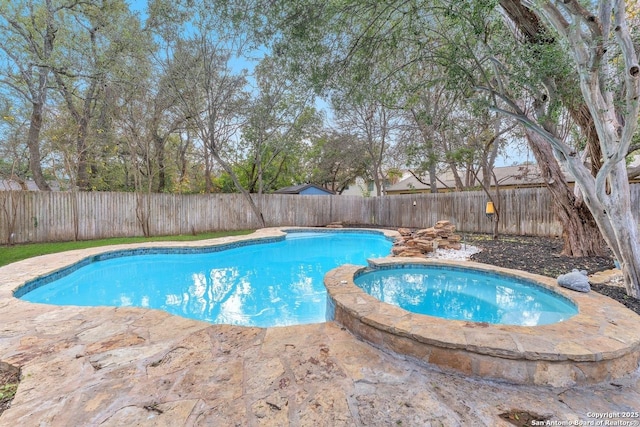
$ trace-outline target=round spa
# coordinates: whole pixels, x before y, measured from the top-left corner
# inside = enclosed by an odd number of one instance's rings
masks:
[[[607,381],[635,372],[640,358],[640,317],[615,301],[594,292],[584,293],[570,291],[557,286],[554,279],[477,263],[390,257],[370,261],[369,267],[343,266],[329,272],[324,278],[328,293],[328,315],[360,338],[379,348],[446,371],[516,383],[561,386]]]
[[[535,326],[565,321],[578,313],[577,306],[569,299],[557,293],[520,278],[454,266],[431,265],[427,266],[410,266],[389,266],[361,272],[354,280],[355,284],[369,294],[384,302],[398,306],[410,312],[449,319],[512,325]]]

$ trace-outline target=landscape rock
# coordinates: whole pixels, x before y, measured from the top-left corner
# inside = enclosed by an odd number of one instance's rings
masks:
[[[410,229],[406,228],[400,228],[397,230],[399,234],[400,233],[401,236],[411,236],[412,232]]]
[[[334,222],[327,225],[326,224],[326,228],[342,228],[344,227],[342,223],[340,222]]]
[[[403,228],[397,229],[402,236],[395,240],[392,252],[394,256],[409,256],[424,257],[428,254],[433,253],[439,249],[448,250],[457,250],[461,249],[461,236],[454,234],[455,226],[450,221],[442,220],[436,223],[434,227],[420,229],[413,232],[407,228]]]
[[[404,246],[395,246],[393,247],[392,247],[391,251],[393,255],[397,256],[404,251],[405,251],[408,249]]]
[[[453,225],[450,221],[444,220],[440,220],[435,224],[434,228],[438,229],[445,228],[448,230],[452,231],[451,232],[455,231],[455,225]]]
[[[558,276],[557,281],[558,285],[575,291],[584,292],[588,292],[591,290],[587,274],[584,270],[580,271],[576,269],[573,269],[572,272]]]

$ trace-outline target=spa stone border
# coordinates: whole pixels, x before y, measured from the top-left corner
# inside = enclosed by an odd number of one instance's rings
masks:
[[[567,320],[549,325],[531,326],[498,325],[445,319],[413,313],[378,300],[356,286],[353,279],[367,269],[361,266],[346,265],[330,271],[324,279],[328,294],[328,315],[360,338],[379,348],[437,367],[445,371],[521,384],[564,386],[604,382],[627,375],[637,370],[640,359],[640,317],[612,299],[593,292],[585,293],[573,292],[557,286],[554,279],[523,272],[472,262],[458,262],[398,257],[370,260],[370,268],[387,268],[430,265],[468,268],[493,274],[497,273],[535,283],[572,301],[578,308],[578,314]]]

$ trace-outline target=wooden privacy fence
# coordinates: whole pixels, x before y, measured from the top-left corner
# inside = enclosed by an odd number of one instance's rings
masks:
[[[44,192],[0,191],[0,244],[14,243],[78,240],[127,236],[143,236],[145,229],[149,235],[176,235],[218,230],[236,230],[257,228],[259,223],[246,200],[240,194],[207,194],[193,195],[96,192]],[[486,196],[483,192],[459,192],[453,193],[404,195],[364,198],[356,196],[330,196],[270,195],[254,196],[254,200],[261,208],[268,226],[321,226],[334,222],[417,228],[433,226],[437,220],[450,220],[462,232],[492,232],[492,224],[485,216]],[[499,233],[506,234],[546,236],[560,235],[562,231],[551,204],[551,197],[548,191],[542,188],[504,190],[500,192],[501,215]],[[640,221],[640,184],[632,185],[632,204],[635,208],[636,221]]]

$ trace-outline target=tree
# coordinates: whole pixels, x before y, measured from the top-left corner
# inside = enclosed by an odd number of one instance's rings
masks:
[[[15,97],[28,102],[31,106],[27,139],[26,143],[29,151],[29,165],[33,178],[40,190],[51,191],[44,177],[41,164],[40,133],[42,128],[50,83],[50,66],[56,43],[58,27],[58,15],[64,14],[72,5],[55,5],[52,0],[42,2],[29,0],[2,0],[0,4],[0,30],[4,36],[0,42],[4,63],[4,76],[0,81]]]
[[[245,113],[249,97],[245,90],[246,80],[244,74],[236,74],[229,68],[230,52],[204,32],[188,40],[179,42],[171,66],[172,89],[177,95],[182,109],[196,131],[205,148],[206,179],[210,180],[209,154],[230,178],[238,191],[244,195],[261,226],[266,225],[261,210],[249,192],[242,184],[233,166],[233,162],[226,158],[228,149],[245,121]],[[209,180],[207,184],[208,190],[212,189],[212,184]]]
[[[222,11],[208,2],[195,0],[170,2],[155,0],[150,3],[150,25],[167,46],[166,54],[159,58],[171,79],[171,87],[176,94],[182,109],[204,146],[205,176],[207,191],[214,190],[210,174],[212,167],[209,160],[213,159],[232,180],[236,189],[243,194],[260,225],[264,226],[265,222],[261,209],[249,192],[242,184],[234,168],[235,154],[231,146],[239,139],[239,131],[246,119],[246,110],[249,97],[247,90],[247,71],[233,72],[229,60],[242,54],[245,47],[245,35],[232,29],[229,22],[224,20]]]
[[[309,106],[313,96],[308,91],[296,86],[294,82],[280,76],[278,64],[271,58],[264,57],[255,71],[256,86],[254,90],[254,97],[247,111],[247,120],[242,130],[243,151],[249,155],[244,174],[247,179],[247,188],[250,192],[261,194],[266,190],[275,190],[274,185],[285,174],[295,179],[296,171],[291,169],[296,164],[295,157],[302,157],[304,143],[316,132],[323,119],[314,108]],[[288,182],[289,186],[295,182]],[[266,180],[267,175],[271,176]]]
[[[591,172],[595,176],[602,164],[599,140],[591,114],[580,93],[576,75],[571,72],[569,60],[556,41],[533,12],[519,1],[504,0],[499,3],[508,17],[507,22],[512,22],[514,27],[513,37],[519,41],[516,50],[525,67],[522,73],[526,75],[535,74],[537,81],[546,82],[547,87],[554,87],[553,92],[537,91],[536,103],[549,106],[545,120],[549,121],[554,116],[558,116],[559,101],[570,117],[560,120],[565,123],[575,122],[579,127],[582,138],[585,142],[585,154],[588,154]],[[563,254],[571,256],[604,256],[606,253],[603,239],[597,224],[588,208],[580,191],[573,191],[566,182],[560,165],[554,156],[553,149],[545,139],[525,126],[526,136],[546,185],[552,196],[556,212],[563,226],[563,237],[564,241]],[[541,101],[541,97],[547,97],[547,102]]]
[[[149,182],[142,187],[151,192],[163,192],[172,190],[171,174],[173,170],[178,177],[176,185],[184,190],[183,184],[188,178],[188,153],[191,145],[189,132],[186,125],[187,119],[180,106],[176,93],[171,89],[171,82],[163,72],[162,67],[153,67],[149,60],[146,64],[140,60],[136,81],[123,82],[117,95],[118,105],[114,112],[113,117],[120,132],[120,138],[126,141],[127,150],[123,152],[131,162],[125,163],[130,166],[144,164],[145,178]],[[172,162],[174,153],[176,157],[172,168]],[[136,186],[136,192],[141,190]]]
[[[571,53],[581,92],[593,119],[603,156],[602,166],[594,177],[582,161],[578,152],[559,137],[549,122],[537,121],[509,99],[503,98],[509,109],[499,109],[512,116],[546,140],[554,149],[558,158],[576,180],[576,184],[585,196],[585,201],[606,241],[621,265],[626,288],[629,295],[640,298],[640,245],[637,225],[633,216],[630,201],[630,190],[625,160],[638,124],[638,114],[640,110],[640,67],[626,16],[626,2],[620,0],[612,2],[601,2],[595,13],[574,0],[561,4],[542,2],[531,10],[548,25]],[[553,92],[553,86],[546,85],[547,92]]]
[[[342,193],[356,178],[368,176],[368,170],[367,159],[362,155],[364,148],[353,134],[343,133],[336,130],[329,130],[312,139],[312,144],[307,154],[307,181],[318,184],[338,194]]]
[[[81,190],[91,190],[90,172],[98,169],[94,159],[99,156],[100,148],[91,147],[110,135],[108,127],[117,85],[125,85],[127,81],[135,81],[145,66],[141,53],[149,51],[149,40],[146,34],[141,31],[139,20],[130,14],[128,7],[122,0],[110,0],[101,3],[79,2],[72,15],[66,18],[64,29],[59,30],[67,41],[60,49],[60,54],[52,68],[58,91],[74,124],[73,128],[75,160],[75,184]]]
[[[362,148],[362,154],[365,158],[368,166],[368,175],[372,178],[376,188],[376,195],[381,196],[384,189],[385,182],[388,177],[385,162],[389,150],[397,143],[398,123],[398,112],[385,107],[382,103],[376,100],[352,100],[343,99],[336,102],[336,122],[343,133],[351,133],[361,142],[357,145]]]
[[[405,129],[406,137],[409,141],[407,147],[409,161],[408,166],[415,165],[412,169],[412,173],[416,176],[420,176],[426,172],[429,178],[428,183],[431,193],[438,193],[437,182],[438,164],[445,160],[442,155],[446,144],[446,133],[451,123],[449,119],[453,114],[456,104],[456,94],[448,90],[445,85],[444,79],[439,80],[433,79],[431,83],[415,91],[415,95],[409,99],[404,108],[405,120],[409,123]]]

